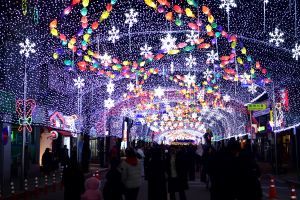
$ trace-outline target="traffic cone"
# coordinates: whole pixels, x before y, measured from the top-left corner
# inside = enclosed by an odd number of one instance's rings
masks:
[[[294,185],[292,185],[290,193],[290,199],[292,200],[296,200],[297,198],[296,191]]]
[[[40,198],[39,197],[39,182],[38,177],[35,177],[34,185],[35,191],[34,191],[36,199]]]
[[[15,189],[14,184],[12,181],[10,184],[11,188],[10,186],[11,190],[11,200],[16,200],[17,198],[15,193]]]
[[[272,176],[270,180],[269,195],[269,199],[277,199],[277,193],[275,185],[275,180]]]
[[[52,180],[52,192],[56,192],[56,177],[55,173],[53,173]]]
[[[97,169],[95,176],[99,181],[100,179],[100,175],[98,170]]]
[[[25,200],[29,199],[28,186],[28,181],[26,178],[24,181],[24,198]]]
[[[49,176],[45,175],[44,180],[45,184],[44,182],[44,194],[47,195],[48,193],[48,177]]]
[[[0,186],[0,200],[4,199],[2,197],[1,184]]]

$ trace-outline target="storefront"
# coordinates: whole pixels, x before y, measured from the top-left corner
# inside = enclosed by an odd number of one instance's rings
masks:
[[[72,133],[68,131],[60,130],[56,129],[49,127],[51,128],[43,128],[43,132],[41,133],[40,140],[40,151],[39,160],[40,166],[42,163],[42,156],[46,149],[47,148],[49,148],[53,154],[54,158],[59,158],[61,151],[65,144],[66,146],[69,151],[69,157],[70,155],[70,150],[72,146],[71,140],[72,141],[74,141],[70,138],[72,138]]]

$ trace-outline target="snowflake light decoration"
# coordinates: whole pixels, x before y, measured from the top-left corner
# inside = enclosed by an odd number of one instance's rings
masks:
[[[26,38],[25,43],[20,43],[19,46],[21,47],[20,54],[22,55],[24,54],[27,59],[30,55],[30,53],[34,53],[36,52],[34,48],[36,46],[35,43],[31,43],[28,38]]]
[[[196,76],[194,75],[191,76],[190,73],[186,75],[184,75],[184,82],[189,86],[195,83],[196,81]]]
[[[113,25],[112,30],[109,30],[108,33],[109,34],[108,41],[112,41],[110,42],[115,43],[117,39],[118,41],[120,37],[119,34],[119,29],[116,29],[115,25],[114,27]]]
[[[159,98],[162,98],[160,97],[164,96],[164,92],[165,90],[159,86],[158,88],[154,89],[154,96],[155,96]]]
[[[189,34],[186,34],[187,40],[186,38],[186,43],[190,43],[190,45],[195,45],[196,40],[198,39],[198,35],[196,34],[195,33],[193,29]]]
[[[142,47],[140,48],[141,52],[140,55],[143,56],[152,55],[151,49],[153,48],[149,46],[148,47],[147,43]]]
[[[110,80],[107,86],[107,92],[111,95],[113,93],[115,84]]]
[[[215,53],[213,49],[210,53],[207,53],[208,58],[207,59],[207,63],[214,63],[214,62],[219,60],[219,58],[218,53]]]
[[[203,72],[203,76],[204,75],[203,77],[206,79],[209,79],[213,77],[213,71],[209,69],[205,69],[207,70]]]
[[[135,85],[134,84],[130,82],[127,86],[127,90],[131,92],[134,91]]]
[[[223,96],[223,99],[225,102],[229,102],[231,99],[231,97],[227,94]]]
[[[252,83],[248,88],[248,92],[251,92],[251,94],[255,94],[257,91],[257,85],[256,85]]]
[[[102,65],[107,66],[111,64],[112,63],[111,56],[110,56],[106,53],[102,56],[100,56],[101,64],[104,64]]]
[[[83,87],[85,84],[84,83],[84,79],[81,79],[81,77],[76,78],[78,79],[73,79],[74,81],[74,86],[75,86],[79,89]]]
[[[276,27],[274,32],[270,32],[269,35],[271,37],[269,41],[271,43],[275,43],[275,46],[279,47],[282,42],[283,44],[284,40],[283,38],[284,34],[281,30],[280,30],[277,28]]]
[[[246,84],[247,84],[250,79],[251,75],[250,75],[245,72],[244,74],[240,76],[241,78],[240,82],[241,80],[241,83]]]
[[[114,107],[114,100],[109,97],[108,99],[104,101],[104,107],[108,109],[112,109],[110,108]]]
[[[237,7],[237,3],[236,5],[235,0],[221,0],[221,3],[219,7],[219,8],[223,9],[221,8],[225,8],[226,12],[229,13],[231,9],[231,8],[236,7]]]
[[[191,116],[194,120],[195,119],[197,118],[197,113],[195,112],[193,112]]]
[[[173,75],[174,71],[174,64],[175,63],[171,62],[170,67],[170,71]]]
[[[176,47],[175,43],[177,39],[172,37],[170,33],[169,32],[165,38],[162,38],[160,39],[162,43],[161,49],[163,49],[167,51],[169,51],[176,48]]]
[[[197,95],[197,99],[200,100],[204,100],[205,94],[205,89],[204,91],[203,89],[199,91]]]
[[[196,62],[196,58],[194,57],[190,54],[188,58],[185,58],[186,62],[186,67],[187,65],[190,69],[191,68],[197,64]]]
[[[296,48],[292,49],[293,57],[294,58],[298,61],[300,54],[300,44],[299,47],[297,42],[295,45],[295,47]]]
[[[129,12],[130,13],[125,13],[126,21],[125,19],[125,24],[129,24],[129,28],[131,28],[135,22],[136,24],[138,20],[137,21],[138,11],[137,13],[134,9],[130,9]]]

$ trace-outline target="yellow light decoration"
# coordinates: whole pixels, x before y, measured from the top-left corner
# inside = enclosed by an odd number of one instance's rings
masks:
[[[108,11],[104,11],[100,17],[100,22],[101,22],[106,19],[108,18],[110,13]]]
[[[55,28],[51,29],[51,34],[54,36],[58,36],[58,32],[57,29],[53,29]]]
[[[151,0],[144,0],[144,1],[148,6],[153,8],[156,9],[157,7],[157,5]]]
[[[195,18],[195,16],[191,9],[190,8],[186,8],[185,11],[185,12],[188,17]]]

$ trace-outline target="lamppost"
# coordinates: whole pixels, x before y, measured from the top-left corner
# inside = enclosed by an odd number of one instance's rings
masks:
[[[21,176],[21,183],[23,187],[24,176],[25,168],[25,155],[26,137],[26,108],[27,90],[27,58],[31,57],[30,56],[30,53],[34,53],[36,52],[34,48],[35,47],[35,43],[31,43],[28,38],[25,41],[25,43],[20,43],[19,45],[21,48],[20,52],[19,52],[22,56],[24,53],[25,57],[24,76],[24,88],[23,107],[23,119],[22,123],[23,127],[23,134],[22,153],[22,157]]]
[[[81,116],[82,110],[82,88],[84,87],[85,83],[84,84],[84,79],[81,79],[81,77],[76,78],[78,79],[73,79],[74,81],[74,87],[75,85],[78,89],[78,97],[77,101],[78,105],[77,106],[79,122],[80,122],[79,125],[79,130],[80,130],[82,123],[81,125],[82,120]],[[79,154],[80,153],[79,151],[79,147],[80,137],[78,133],[77,136],[77,161],[80,162],[81,160],[81,158]]]

